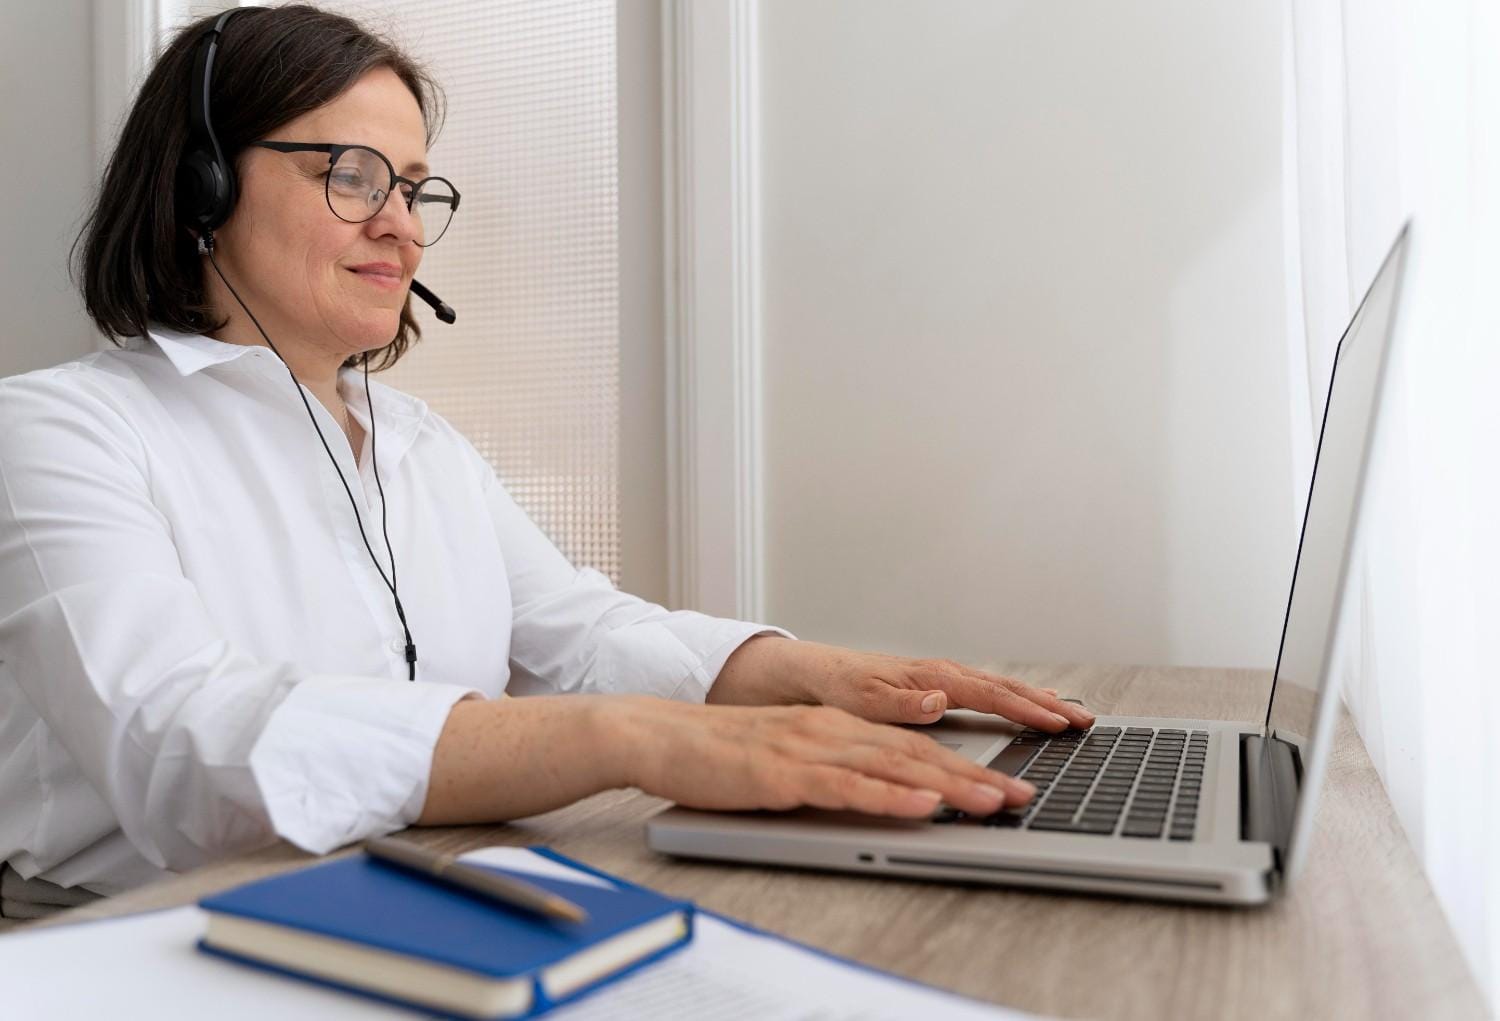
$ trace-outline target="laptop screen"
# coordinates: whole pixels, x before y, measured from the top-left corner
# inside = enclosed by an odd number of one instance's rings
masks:
[[[1267,733],[1297,743],[1305,772],[1316,736],[1315,720],[1319,693],[1328,684],[1330,698],[1337,698],[1336,688],[1329,684],[1334,637],[1356,526],[1399,286],[1408,230],[1402,230],[1351,320],[1337,348],[1330,385],[1324,406],[1321,429],[1267,716]]]

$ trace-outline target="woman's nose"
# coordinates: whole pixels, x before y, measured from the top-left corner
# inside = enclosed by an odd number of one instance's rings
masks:
[[[413,209],[409,208],[405,196],[399,187],[394,189],[388,194],[382,207],[367,223],[376,236],[391,236],[402,242],[411,241],[419,244],[422,239],[422,229],[420,221]]]

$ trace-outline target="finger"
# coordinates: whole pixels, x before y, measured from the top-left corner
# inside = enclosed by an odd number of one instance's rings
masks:
[[[910,755],[933,763],[944,770],[958,773],[978,783],[1000,788],[1006,792],[1006,803],[1013,806],[1027,803],[1036,793],[1035,785],[1025,779],[1020,779],[967,758],[944,746],[927,735],[907,731],[903,732],[910,740]]]
[[[969,783],[1000,789],[1008,805],[1024,805],[1035,795],[1035,786],[1029,782],[986,767],[943,746],[927,735],[887,724],[870,722],[848,712],[831,707],[806,707],[798,712],[801,725],[797,741],[783,747],[783,753],[804,761],[851,764],[850,749],[862,746],[876,746],[936,766],[943,774],[956,775]],[[955,792],[950,780],[947,785],[936,782],[929,784],[962,800],[964,794]]]
[[[1005,795],[1006,803],[1010,805],[1024,804],[1035,794],[1035,786],[1028,782],[989,768],[945,747],[928,735],[887,725],[868,725],[859,737],[863,742],[890,750],[938,769],[942,774],[955,775],[968,783],[999,788]],[[936,782],[925,783],[948,794],[949,789]]]
[[[1010,800],[995,773],[974,780],[964,772],[945,769],[936,764],[907,754],[898,747],[855,744],[844,746],[835,762],[864,774],[914,788],[937,790],[948,804],[972,814],[988,815],[996,812]]]
[[[1058,697],[1056,689],[1034,687],[1016,679],[988,673],[951,660],[930,661],[937,669],[938,677],[958,675],[1001,687],[1065,720],[1068,726],[1086,730],[1097,720],[1094,714],[1076,703],[1066,701]],[[1003,714],[1016,721],[1035,726],[1041,725],[1033,722],[1034,714],[1028,714],[1026,718],[1008,713]],[[971,708],[980,708],[955,700],[953,691],[949,690],[950,702],[956,705]],[[1041,729],[1056,730],[1054,726]],[[1021,713],[1028,712],[1022,707]]]
[[[869,814],[919,818],[930,816],[941,802],[941,794],[935,790],[916,788],[864,775],[854,770],[830,765],[805,766],[798,770],[797,781],[802,803],[825,809],[851,809]]]
[[[1031,702],[1066,720],[1068,726],[1085,729],[1093,725],[1096,719],[1094,714],[1076,703],[1066,701],[1058,697],[1055,689],[1045,689],[1034,687],[1016,679],[987,673],[958,664],[952,664],[965,676],[1002,688],[1021,698]],[[1010,716],[1019,722],[1023,722],[1020,717]]]
[[[955,706],[1000,715],[1015,722],[1051,733],[1055,733],[1074,725],[1067,715],[1053,711],[1012,691],[1008,687],[980,676],[963,674],[950,676],[942,683],[950,701]]]
[[[880,683],[872,685],[860,695],[858,715],[866,720],[881,723],[933,723],[941,719],[949,704],[947,694],[939,689],[907,690]]]
[[[1036,688],[1016,679],[977,672],[981,678],[1000,685],[1021,697],[1032,701],[1050,711],[1064,716],[1072,726],[1085,729],[1093,725],[1096,719],[1094,714],[1082,706],[1059,698],[1055,689],[1046,689]]]

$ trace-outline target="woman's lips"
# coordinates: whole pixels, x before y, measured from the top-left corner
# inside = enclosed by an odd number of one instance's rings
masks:
[[[398,265],[383,263],[371,263],[347,268],[358,277],[375,287],[389,291],[398,290],[403,284],[404,274]]]

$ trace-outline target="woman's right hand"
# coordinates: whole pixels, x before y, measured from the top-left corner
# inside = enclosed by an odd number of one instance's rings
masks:
[[[610,742],[628,784],[691,808],[718,810],[789,809],[803,805],[913,818],[929,816],[942,801],[969,814],[990,814],[1004,805],[1023,805],[1035,792],[1031,784],[988,769],[948,749],[916,730],[866,721],[842,709],[825,706],[747,707],[691,704],[641,696],[618,696],[611,713]]]

